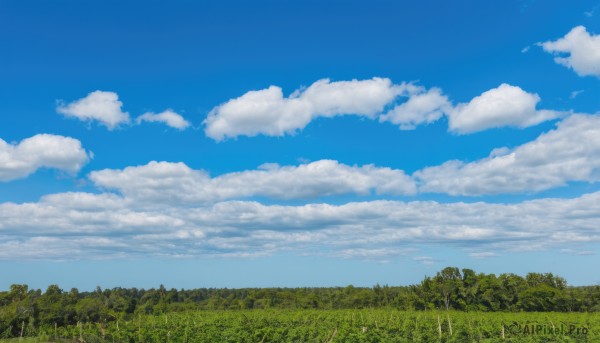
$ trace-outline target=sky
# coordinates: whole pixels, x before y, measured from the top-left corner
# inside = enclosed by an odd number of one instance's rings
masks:
[[[43,290],[50,284],[87,290],[117,287],[270,287],[407,285],[416,283],[449,265],[485,273],[550,272],[565,277],[571,285],[598,285],[600,234],[600,8],[599,0],[419,1],[64,1],[0,1],[0,290],[20,282]]]

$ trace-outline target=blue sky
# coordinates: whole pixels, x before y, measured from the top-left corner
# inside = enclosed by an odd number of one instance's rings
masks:
[[[0,9],[0,290],[18,282],[41,288],[56,282],[64,288],[92,289],[96,286],[177,287],[331,286],[415,283],[448,265],[490,273],[554,272],[576,285],[600,283],[596,273],[600,235],[600,3],[594,0],[569,3],[562,1],[417,1],[222,1],[216,2],[160,1],[2,1]]]

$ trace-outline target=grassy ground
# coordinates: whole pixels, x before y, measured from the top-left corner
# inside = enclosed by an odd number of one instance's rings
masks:
[[[45,340],[41,340],[38,338],[16,338],[12,339],[0,339],[0,343],[50,343],[50,341]]]
[[[89,343],[133,342],[156,343],[211,343],[224,342],[247,343],[313,342],[408,343],[420,342],[459,343],[468,342],[497,343],[522,342],[600,342],[600,313],[530,313],[429,311],[425,312],[401,311],[390,309],[365,309],[361,310],[253,310],[231,311],[195,311],[154,315],[138,315],[105,323],[82,323],[78,326],[39,328],[37,333],[47,338],[0,340],[0,343],[46,343],[53,342],[46,337],[63,337],[62,343],[82,341]]]
[[[13,338],[9,339],[0,339],[0,343],[70,343],[73,341],[71,340],[50,340],[46,338]]]

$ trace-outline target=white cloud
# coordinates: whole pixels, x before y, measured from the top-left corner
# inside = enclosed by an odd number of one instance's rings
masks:
[[[432,265],[437,262],[441,262],[439,260],[429,256],[416,256],[418,257],[414,257],[413,260],[420,262],[423,264],[428,265]]]
[[[600,77],[600,35],[590,35],[584,26],[577,26],[563,37],[555,41],[548,41],[540,44],[545,51],[555,55],[554,59],[556,63],[563,65],[574,70],[580,76],[593,76]]]
[[[469,256],[476,259],[482,259],[499,256],[496,253],[492,252],[472,252],[474,253],[470,253]]]
[[[449,112],[449,130],[460,134],[471,133],[492,128],[507,127],[507,126],[523,128],[535,125],[545,121],[557,118],[564,115],[564,113],[547,110],[536,110],[536,105],[540,101],[540,97],[536,94],[528,93],[518,87],[502,83],[499,87],[489,90],[474,98],[468,103],[464,103],[457,105],[454,109]]]
[[[440,119],[443,115],[451,110],[452,106],[448,99],[439,88],[432,88],[426,91],[423,87],[419,87],[418,91],[411,94],[406,102],[396,106],[385,114],[379,117],[380,122],[388,121],[399,126],[403,130],[410,130],[414,129],[419,125],[432,123]]]
[[[71,173],[75,173],[81,169],[89,160],[89,156],[83,148],[80,141],[69,137],[47,134],[39,134],[23,140],[17,144],[9,144],[0,138],[0,181],[6,181],[23,178],[33,173],[40,168],[52,168]]]
[[[596,252],[588,250],[569,249],[561,249],[560,251],[561,253],[577,255],[582,256],[596,255]]]
[[[416,252],[417,249],[411,248],[387,247],[385,248],[352,248],[344,249],[334,254],[334,256],[345,258],[357,258],[369,260],[376,260],[386,262],[390,261],[386,259],[396,258],[401,256],[405,256],[412,253]]]
[[[583,90],[575,90],[577,91],[572,91],[569,97],[570,99],[574,99],[582,93],[585,91]]]
[[[92,172],[89,177],[99,187],[115,189],[130,198],[156,202],[204,203],[230,199],[248,198],[257,196],[281,199],[315,198],[334,195],[349,194],[357,194],[366,195],[371,193],[401,195],[416,193],[416,185],[403,171],[369,165],[360,166],[350,166],[330,160],[321,160],[315,162],[293,166],[280,166],[276,164],[265,164],[257,170],[253,170],[231,173],[212,178],[206,172],[192,169],[182,163],[151,162],[147,165],[116,170],[109,169]]]
[[[155,206],[108,194],[90,194],[74,193],[58,194],[43,198],[39,202],[19,204],[7,203],[0,204],[0,260],[96,258],[135,256],[235,256],[239,257],[265,255],[283,252],[357,258],[373,260],[411,254],[424,244],[429,247],[441,246],[487,252],[483,255],[473,254],[473,259],[501,252],[553,249],[577,249],[600,242],[600,191],[572,199],[541,199],[513,204],[459,203],[380,201],[357,202],[340,205],[308,204],[296,206],[268,205],[247,201],[228,201],[205,206],[166,204]],[[436,261],[430,257],[416,256],[416,260],[426,263]]]
[[[248,92],[213,109],[204,122],[206,135],[218,141],[222,140],[228,137],[265,135],[270,136],[282,136],[286,134],[292,134],[306,126],[309,122],[318,117],[332,117],[340,115],[356,115],[372,118],[379,113],[400,94],[407,91],[412,85],[394,85],[388,78],[375,78],[368,80],[358,80],[331,82],[328,78],[317,81],[307,88],[294,91],[289,97],[284,97],[282,89],[276,86],[271,86],[266,89]]]
[[[170,109],[169,109],[157,114],[150,112],[145,113],[137,118],[136,120],[139,125],[142,121],[150,122],[160,122],[165,124],[168,126],[181,130],[188,128],[191,124],[186,120],[179,114]]]
[[[89,176],[96,186],[115,190],[129,198],[147,202],[164,203],[172,202],[194,204],[203,204],[232,199],[246,199],[256,197],[275,199],[306,199],[348,194],[361,195],[413,195],[417,193],[440,193],[473,196],[488,194],[535,192],[563,186],[570,182],[595,182],[600,180],[600,117],[596,115],[583,115],[575,114],[557,124],[557,128],[541,135],[535,140],[514,148],[496,148],[485,158],[471,162],[452,160],[441,165],[424,168],[408,176],[401,170],[370,165],[350,166],[331,160],[324,160],[292,166],[282,166],[275,164],[265,164],[254,170],[249,170],[212,177],[205,171],[192,169],[183,163],[153,162],[146,165],[126,168],[122,170],[109,169],[92,172]]]
[[[90,93],[85,97],[65,105],[63,101],[59,101],[57,108],[57,112],[69,117],[74,117],[83,121],[97,121],[103,124],[109,129],[113,129],[119,125],[130,121],[129,113],[121,111],[122,102],[118,100],[118,96],[116,93],[103,91],[98,90]]]
[[[466,163],[457,160],[449,161],[441,165],[428,168],[415,172],[414,176],[420,185],[419,190],[423,192],[445,193],[453,195],[475,195],[524,192],[534,192],[562,186],[573,181],[595,182],[600,180],[600,115],[573,115],[558,123],[556,129],[541,135],[535,140],[512,149],[496,149],[486,158],[474,162]]]
[[[585,12],[584,11],[584,15],[589,18],[593,17],[598,9],[600,8],[600,4],[595,6],[590,10]]]
[[[434,87],[429,89],[406,82],[395,85],[387,78],[374,78],[369,80],[358,80],[334,82],[325,79],[317,81],[307,88],[297,90],[288,97],[284,97],[281,88],[274,86],[261,90],[249,92],[212,109],[204,122],[206,135],[218,141],[243,135],[248,136],[264,135],[271,136],[281,136],[294,133],[303,128],[318,117],[332,117],[342,115],[357,115],[398,125],[401,130],[412,130],[418,126],[433,123],[445,115],[449,118],[449,130],[461,134],[476,132],[492,128],[509,127],[524,128],[563,116],[567,113],[548,110],[536,110],[536,106],[540,99],[537,94],[527,93],[518,87],[505,84],[485,92],[466,103],[458,104],[455,108],[442,90]],[[406,98],[405,102],[397,103],[401,98]]]

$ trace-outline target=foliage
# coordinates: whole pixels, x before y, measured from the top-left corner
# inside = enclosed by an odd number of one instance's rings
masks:
[[[198,311],[151,315],[138,315],[128,320],[111,322],[106,325],[88,323],[65,327],[56,333],[50,328],[41,328],[40,335],[46,339],[37,342],[136,342],[159,343],[234,342],[427,342],[596,342],[600,340],[600,314],[582,313],[507,313],[440,311],[402,311],[389,309],[331,310],[300,309],[296,310],[228,310]]]
[[[287,341],[328,341],[334,333],[337,341],[343,337],[353,341],[403,341],[389,339],[393,336],[410,337],[410,341],[426,341],[442,327],[450,325],[442,310],[451,313],[454,331],[453,337],[466,337],[470,340],[477,335],[478,339],[496,339],[498,335],[489,333],[492,325],[497,331],[499,322],[510,323],[518,315],[509,312],[532,311],[531,317],[524,317],[529,322],[539,322],[542,315],[533,312],[569,312],[574,314],[548,314],[548,325],[565,322],[574,317],[579,326],[591,325],[586,319],[597,321],[597,316],[586,313],[600,310],[600,286],[569,287],[564,279],[550,274],[531,273],[523,277],[512,274],[478,274],[471,270],[447,267],[432,277],[427,277],[418,285],[399,287],[377,285],[373,287],[293,288],[221,289],[168,290],[161,285],[158,289],[115,288],[102,290],[99,286],[94,292],[79,292],[76,288],[66,292],[56,285],[49,286],[45,292],[29,289],[28,285],[12,285],[8,291],[0,293],[0,338],[29,337],[59,337],[84,341],[103,340],[109,335],[117,341],[140,341],[140,335],[147,341],[182,341],[192,341],[192,336],[211,337],[223,341],[226,333],[231,331],[231,335],[245,335],[242,341],[277,341],[277,337]],[[482,312],[504,312],[487,315],[482,322]],[[362,332],[355,327],[359,324],[368,331]],[[451,341],[437,337],[434,341]],[[221,329],[213,333],[213,325]]]

